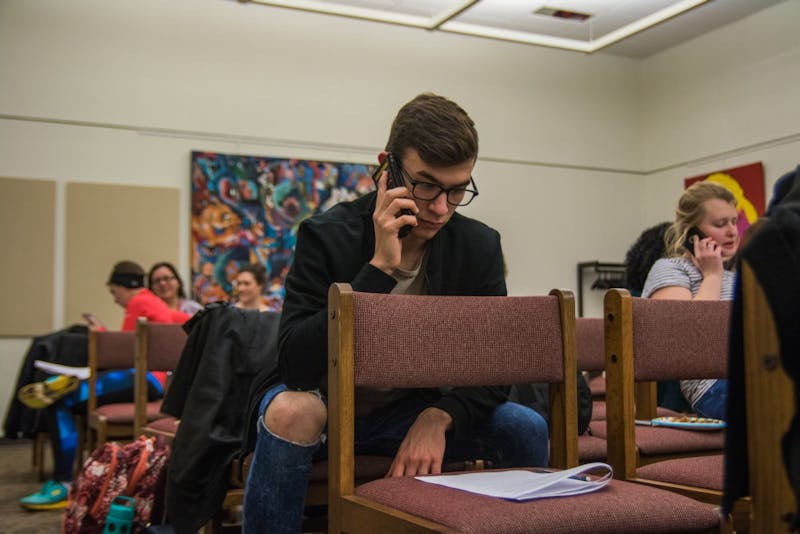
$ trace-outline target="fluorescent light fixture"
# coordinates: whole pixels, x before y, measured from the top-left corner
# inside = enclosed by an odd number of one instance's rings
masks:
[[[635,21],[596,39],[584,40],[555,37],[547,35],[460,22],[453,19],[481,0],[463,0],[448,8],[429,17],[399,13],[376,9],[340,4],[331,1],[309,0],[239,0],[240,3],[252,3],[318,13],[427,29],[520,43],[565,49],[588,53],[592,53],[705,3],[711,0],[683,0]]]

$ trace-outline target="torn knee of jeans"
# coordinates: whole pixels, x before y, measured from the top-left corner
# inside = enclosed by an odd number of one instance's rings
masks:
[[[315,446],[326,441],[326,434],[323,433],[313,441],[308,443],[292,441],[273,432],[266,426],[263,415],[259,419],[259,429],[265,432],[277,440],[294,445],[302,447],[310,447]]]

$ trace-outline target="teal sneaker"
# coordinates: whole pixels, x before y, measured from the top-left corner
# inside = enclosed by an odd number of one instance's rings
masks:
[[[19,502],[22,507],[34,511],[60,509],[67,506],[68,488],[63,484],[55,480],[48,480],[39,491],[22,498]]]

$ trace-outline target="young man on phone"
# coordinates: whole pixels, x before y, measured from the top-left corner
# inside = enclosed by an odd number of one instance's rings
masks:
[[[325,457],[327,346],[327,290],[332,282],[349,282],[355,291],[428,295],[506,296],[502,251],[498,232],[481,223],[458,214],[456,208],[470,203],[479,193],[472,173],[478,150],[478,137],[472,120],[460,106],[443,97],[428,93],[419,95],[401,108],[393,123],[386,149],[377,156],[382,165],[391,153],[395,163],[377,177],[377,191],[352,202],[340,204],[300,225],[294,263],[286,281],[286,295],[278,338],[280,378],[257,377],[251,407],[258,434],[245,493],[244,532],[300,532],[304,500],[312,461]],[[508,387],[478,387],[418,392],[362,390],[357,392],[356,454],[388,455],[395,458],[386,476],[409,476],[439,473],[445,460],[490,459],[496,467],[547,465],[548,441],[546,421],[533,410],[507,401]],[[401,239],[397,233],[410,224],[410,232]],[[386,188],[391,178],[396,186]]]

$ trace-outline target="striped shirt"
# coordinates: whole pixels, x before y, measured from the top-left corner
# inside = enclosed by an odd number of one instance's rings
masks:
[[[659,289],[676,286],[689,289],[693,297],[697,294],[703,279],[702,273],[689,258],[682,257],[671,257],[657,260],[649,272],[642,293],[642,298],[648,298]],[[692,406],[701,398],[716,381],[715,379],[705,379],[701,380],[682,380],[680,384],[682,393]],[[720,300],[732,300],[734,296],[734,285],[735,275],[734,271],[726,270],[723,273]]]

